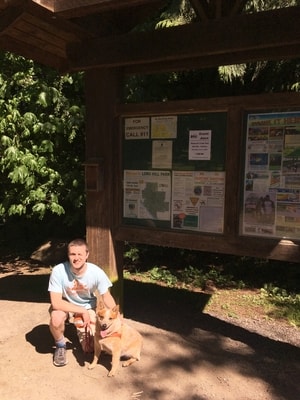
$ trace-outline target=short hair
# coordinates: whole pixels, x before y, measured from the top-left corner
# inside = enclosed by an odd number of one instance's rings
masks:
[[[86,247],[86,251],[88,251],[88,245],[86,241],[87,240],[82,239],[78,238],[80,239],[75,239],[70,242],[69,241],[68,247],[68,249],[69,251],[70,247],[75,246],[84,246]]]

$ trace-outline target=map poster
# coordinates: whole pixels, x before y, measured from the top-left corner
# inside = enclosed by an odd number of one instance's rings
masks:
[[[219,233],[223,233],[224,198],[225,194],[225,172],[205,171],[173,171],[172,182],[173,180],[172,191],[172,228],[177,229],[194,230],[204,232]]]
[[[242,231],[243,235],[300,239],[300,111],[283,112],[252,114],[248,114],[247,127],[244,185],[244,198],[242,224]]]
[[[171,184],[171,175],[170,171],[158,171],[136,170],[124,170],[124,201],[123,216],[127,218],[148,219],[166,221],[170,221]]]

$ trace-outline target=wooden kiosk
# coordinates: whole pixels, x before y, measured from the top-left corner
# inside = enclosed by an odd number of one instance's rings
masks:
[[[0,3],[0,49],[13,52],[55,68],[60,72],[85,71],[87,120],[86,127],[86,146],[87,238],[90,248],[91,260],[104,267],[113,281],[122,285],[123,245],[124,241],[293,261],[299,261],[300,219],[300,157],[298,153],[300,131],[300,93],[261,94],[253,96],[203,99],[152,104],[120,104],[120,90],[124,76],[129,75],[204,68],[262,60],[294,59],[300,56],[300,7],[290,7],[269,11],[247,14],[244,10],[248,0],[189,0],[197,18],[191,24],[148,32],[133,32],[134,27],[159,11],[168,2],[162,0],[7,0]],[[260,196],[264,199],[264,206],[259,206]]]

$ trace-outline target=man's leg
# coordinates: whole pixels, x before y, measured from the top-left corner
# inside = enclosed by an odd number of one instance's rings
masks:
[[[63,366],[67,364],[66,355],[66,345],[64,336],[65,326],[65,322],[67,318],[67,314],[63,311],[57,310],[52,310],[51,313],[49,328],[52,335],[55,341],[56,348],[54,355],[53,362],[55,366]]]

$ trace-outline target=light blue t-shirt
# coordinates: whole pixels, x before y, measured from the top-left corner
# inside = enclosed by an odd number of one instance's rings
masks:
[[[87,268],[84,274],[79,277],[72,273],[69,261],[57,265],[54,267],[50,276],[48,290],[50,292],[61,293],[63,298],[76,305],[82,306],[88,309],[97,307],[96,306],[97,299],[94,293],[97,289],[100,295],[104,294],[112,286],[111,282],[103,270],[94,264],[87,262]]]

